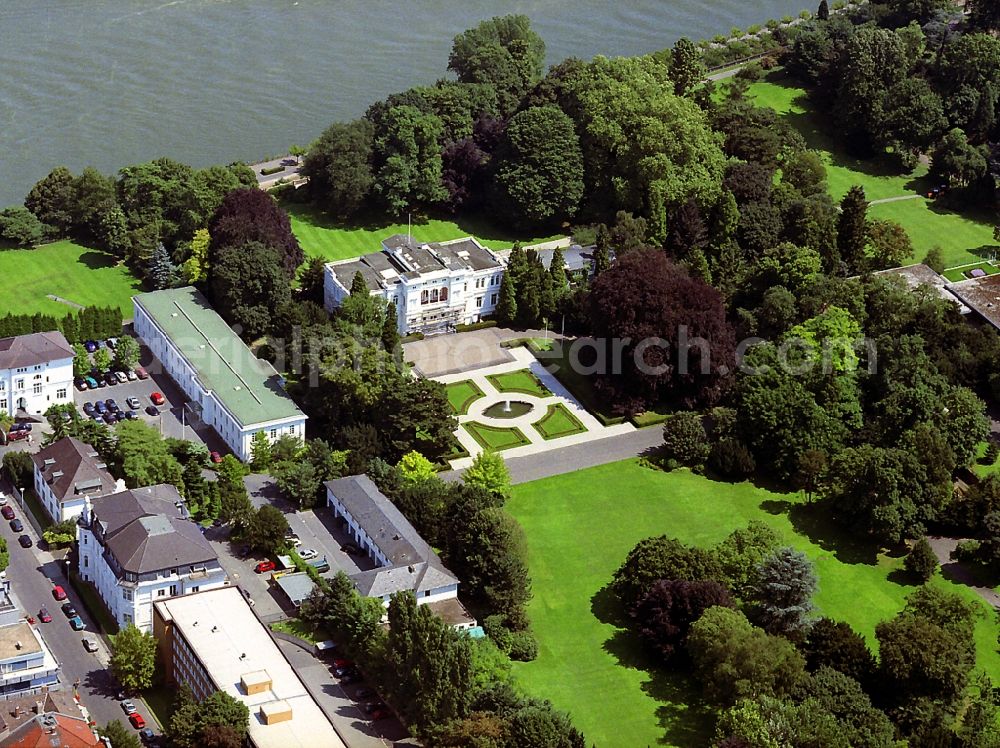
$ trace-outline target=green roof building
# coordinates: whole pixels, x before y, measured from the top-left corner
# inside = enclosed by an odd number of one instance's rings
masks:
[[[264,432],[272,442],[284,434],[303,439],[306,418],[285,391],[280,375],[269,362],[257,358],[238,336],[214,310],[202,294],[192,286],[141,294],[134,297],[134,329],[161,365],[191,401],[191,406],[205,423],[213,427],[241,461],[250,459],[250,441],[257,432]]]

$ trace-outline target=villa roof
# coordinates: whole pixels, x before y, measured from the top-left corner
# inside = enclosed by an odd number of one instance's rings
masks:
[[[43,364],[53,361],[74,357],[75,351],[60,331],[34,333],[0,339],[0,370],[13,369]]]
[[[104,461],[93,447],[71,437],[64,437],[31,456],[35,467],[49,487],[57,501],[62,502],[80,498],[86,495],[101,495],[116,489],[116,481],[108,471]]]
[[[181,507],[181,498],[175,487],[167,483],[108,495],[95,500],[92,505],[93,521],[99,525],[105,544],[125,571],[137,574],[204,563],[217,559],[217,555],[194,522],[187,518]]]

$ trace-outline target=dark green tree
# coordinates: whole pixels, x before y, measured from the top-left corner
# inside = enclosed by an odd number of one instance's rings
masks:
[[[710,447],[701,416],[697,413],[691,412],[681,412],[673,415],[665,421],[663,429],[664,440],[663,455],[668,460],[673,460],[682,465],[693,466],[702,464],[708,456]]]
[[[267,554],[273,553],[285,544],[285,534],[289,529],[288,523],[281,511],[269,504],[265,504],[257,509],[248,526],[240,534],[240,539],[252,548]]]
[[[610,232],[603,223],[598,226],[596,237],[596,241],[594,255],[594,277],[598,276],[610,267],[610,249],[611,239]]]
[[[345,123],[338,122],[331,124],[310,147],[305,156],[301,172],[309,178],[309,191],[316,202],[337,216],[349,217],[363,207],[373,185],[373,177],[371,165],[374,137],[374,126],[364,118]]]
[[[26,197],[24,203],[25,207],[35,215],[41,223],[49,225],[61,235],[65,235],[73,225],[73,209],[75,200],[74,177],[67,167],[59,166],[54,169],[45,177],[33,186]]]
[[[551,277],[553,294],[554,300],[557,304],[566,294],[569,290],[568,282],[565,269],[565,259],[563,251],[561,247],[556,247],[553,251],[548,270]]]
[[[818,20],[822,21],[826,21],[829,17],[830,11],[829,6],[827,0],[820,0],[816,16]]]
[[[151,633],[141,631],[132,624],[129,624],[111,639],[111,655],[109,665],[116,679],[127,692],[137,692],[152,686],[156,657],[156,641]]]
[[[386,209],[393,215],[398,216],[413,208],[430,206],[447,199],[447,192],[442,184],[442,162],[439,141],[443,131],[441,120],[436,115],[422,112],[414,106],[396,106],[386,112],[382,130],[375,135],[374,149],[376,166],[373,189]]]
[[[31,248],[38,244],[46,237],[46,226],[30,211],[25,208],[16,206],[0,210],[0,238],[18,247]]]
[[[806,659],[808,669],[813,672],[823,668],[832,668],[852,678],[862,684],[870,685],[876,670],[876,661],[864,638],[852,629],[848,623],[835,621],[824,617],[814,622],[805,639],[799,647]]]
[[[868,204],[863,187],[855,185],[850,188],[841,202],[841,210],[838,218],[837,239],[837,246],[841,258],[848,266],[852,272],[859,272],[865,267],[865,249],[867,244],[868,230],[867,216]]]
[[[674,85],[674,90],[677,95],[687,95],[705,76],[706,72],[701,53],[692,41],[685,37],[681,37],[673,45],[670,55],[670,77]]]
[[[655,581],[662,579],[693,581],[719,578],[721,572],[718,561],[711,552],[700,548],[687,546],[678,540],[663,536],[643,539],[631,550],[622,564],[614,573],[611,588],[627,609],[632,607],[650,588]]]
[[[518,306],[516,296],[515,281],[511,273],[509,267],[502,277],[499,293],[498,303],[495,309],[494,314],[497,320],[503,324],[510,324],[514,322],[518,314]]]
[[[115,748],[141,748],[141,743],[134,731],[127,727],[119,720],[113,720],[98,730],[100,735],[107,738]]]
[[[291,302],[291,287],[277,251],[259,242],[253,242],[226,251],[213,263],[210,279],[215,308],[228,323],[241,327],[241,334],[245,339],[253,340],[272,328],[275,312]]]
[[[906,571],[924,583],[932,578],[938,567],[938,559],[929,543],[925,537],[921,537],[916,541],[905,559],[904,566]]]
[[[382,324],[381,340],[383,348],[388,352],[393,353],[396,351],[400,343],[400,336],[398,326],[398,314],[396,304],[390,301],[386,306]]]
[[[161,241],[154,251],[146,267],[146,278],[151,287],[155,290],[170,288],[174,285],[178,277],[177,268],[172,261],[168,252]]]

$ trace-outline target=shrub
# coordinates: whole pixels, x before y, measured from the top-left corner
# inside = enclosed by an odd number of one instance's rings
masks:
[[[811,18],[812,14],[809,10],[804,10],[799,13],[799,18],[803,20],[808,20]]]
[[[712,42],[716,44],[723,44],[727,41],[727,37],[721,34],[718,34],[712,37]]]
[[[459,324],[455,326],[456,332],[467,332],[495,327],[498,325],[497,320],[485,320],[476,323],[468,324]]]
[[[483,628],[485,633],[494,643],[500,651],[509,656],[514,642],[514,635],[505,624],[503,616],[494,614],[487,617],[483,622]]]
[[[512,640],[509,654],[512,659],[517,661],[528,662],[532,661],[537,658],[538,652],[538,645],[536,640],[530,631],[518,631],[512,633]]]
[[[786,25],[791,23],[794,19],[791,15],[786,15],[781,18],[781,23]]]
[[[904,562],[905,570],[918,578],[923,582],[928,581],[934,574],[938,567],[938,560],[928,541],[922,537],[915,542]]]
[[[780,22],[776,19],[771,19],[767,21],[766,26],[769,30],[774,30],[780,26]]]
[[[958,544],[952,553],[952,557],[957,561],[964,563],[970,563],[978,561],[981,545],[980,541],[974,540],[968,540]]]
[[[275,166],[261,169],[259,174],[266,176],[278,173],[284,170],[283,166],[277,165],[279,166]]]
[[[753,474],[756,468],[754,458],[744,443],[736,438],[725,438],[714,445],[709,456],[709,467],[721,476],[729,479],[738,480],[744,479]]]
[[[991,440],[989,441],[981,463],[985,465],[992,465],[996,462],[998,457],[1000,457],[1000,445]]]
[[[698,465],[703,463],[709,454],[709,446],[707,437],[700,414],[692,412],[680,412],[668,418],[663,427],[664,441],[664,457],[669,460],[675,460],[684,465]]]
[[[759,24],[753,24],[747,28],[747,34],[754,35],[758,33],[762,30],[762,26]]]

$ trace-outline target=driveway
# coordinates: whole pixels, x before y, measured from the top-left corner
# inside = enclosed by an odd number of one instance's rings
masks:
[[[419,374],[427,378],[432,378],[501,364],[514,360],[509,350],[501,346],[501,342],[517,338],[544,337],[556,338],[561,336],[551,330],[517,330],[509,328],[494,327],[469,332],[440,335],[404,344],[403,349],[405,360],[411,363]]]
[[[99,628],[70,584],[65,571],[65,560],[60,553],[58,558],[39,546],[39,539],[30,523],[24,521],[25,531],[34,541],[33,548],[23,549],[17,544],[17,536],[5,522],[0,532],[7,541],[11,560],[7,570],[12,590],[27,615],[37,616],[38,610],[45,606],[54,619],[48,624],[37,623],[38,629],[59,664],[59,677],[64,690],[72,691],[77,683],[81,701],[100,726],[117,718],[127,725],[126,718],[116,698],[117,685],[106,667],[109,655],[106,643],[101,637]],[[72,630],[60,608],[61,603],[54,600],[51,591],[55,584],[61,585],[86,625],[86,631],[76,632]],[[157,729],[146,704],[140,699],[133,700],[151,728]],[[99,649],[95,654],[87,653],[81,645],[85,635],[98,641]],[[27,512],[14,501],[16,515],[23,519]],[[11,494],[10,486],[4,481],[0,488],[7,495]]]

